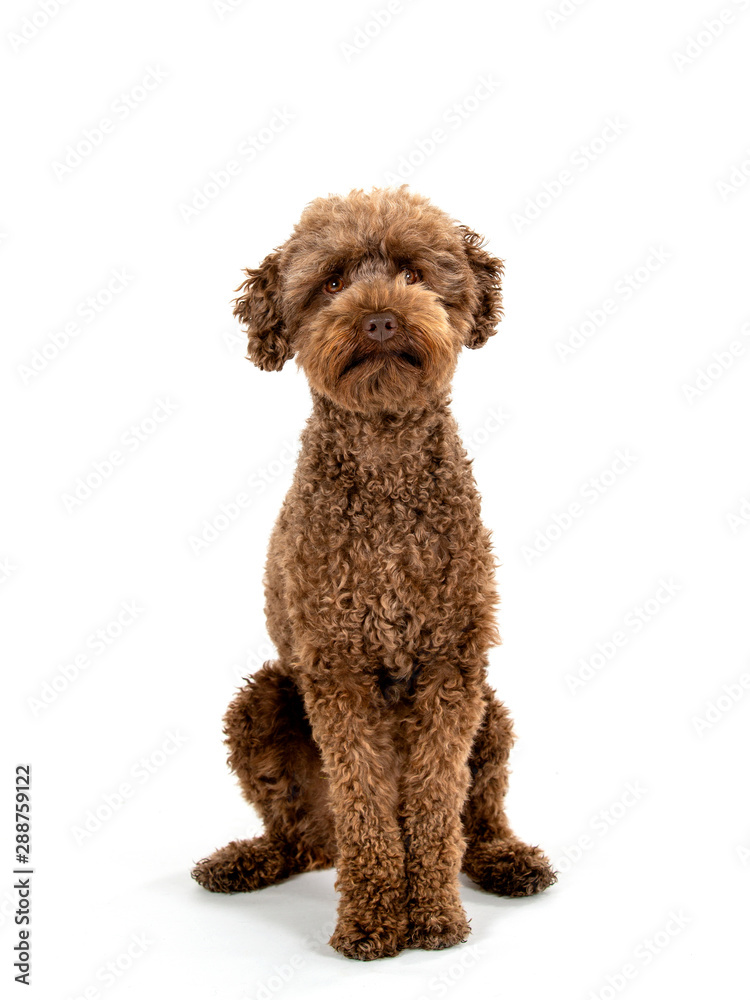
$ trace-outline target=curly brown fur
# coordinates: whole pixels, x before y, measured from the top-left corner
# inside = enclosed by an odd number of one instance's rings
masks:
[[[405,187],[316,200],[306,209],[288,241],[247,274],[234,310],[248,327],[248,357],[263,370],[277,370],[295,354],[311,385],[313,412],[304,431],[298,467],[271,538],[265,579],[267,624],[280,658],[263,666],[238,693],[224,717],[230,765],[265,824],[264,836],[230,844],[196,866],[193,876],[210,891],[233,892],[259,888],[298,872],[335,865],[340,901],[332,945],[346,956],[365,960],[397,954],[403,947],[444,948],[465,940],[470,930],[458,893],[460,868],[487,891],[510,896],[538,892],[556,879],[543,852],[516,839],[504,815],[508,755],[513,738],[509,715],[485,681],[488,648],[496,644],[494,562],[471,469],[448,406],[448,392],[460,349],[483,346],[501,316],[501,262],[483,249],[481,238]]]

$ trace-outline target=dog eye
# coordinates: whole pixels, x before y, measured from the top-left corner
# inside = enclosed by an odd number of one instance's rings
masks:
[[[404,267],[401,272],[404,276],[407,285],[414,284],[421,280],[421,275],[419,271],[412,268]]]
[[[334,275],[326,281],[324,287],[325,291],[331,294],[335,294],[343,290],[344,286],[343,279],[338,275]]]

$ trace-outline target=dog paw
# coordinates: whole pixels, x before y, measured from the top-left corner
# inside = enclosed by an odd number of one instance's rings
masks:
[[[461,943],[467,939],[470,933],[470,926],[462,907],[446,913],[424,912],[417,914],[412,912],[410,916],[410,926],[408,938],[408,946],[412,948],[420,948],[426,950],[438,950],[448,948]]]
[[[520,897],[532,895],[542,891],[557,881],[557,876],[546,857],[539,848],[523,845],[523,851],[514,852],[511,861],[496,868],[493,878],[502,890],[502,894],[513,897]]]
[[[385,923],[375,928],[371,928],[356,920],[349,920],[338,924],[329,942],[332,947],[345,957],[362,961],[368,961],[398,955],[406,945],[404,930],[401,926],[389,926]]]
[[[466,854],[464,868],[468,875],[484,889],[498,895],[513,897],[529,896],[542,891],[557,881],[557,876],[543,852],[537,847],[528,845],[520,841],[501,841],[493,843],[480,844],[470,848]]]
[[[235,866],[216,856],[222,852],[217,853],[198,862],[191,872],[192,878],[208,891],[226,893],[232,893],[243,891],[245,879]]]
[[[220,849],[198,863],[192,870],[192,877],[204,888],[211,892],[232,893],[252,891],[277,882],[291,874],[291,868],[288,859],[278,847],[269,843],[263,837],[248,841],[235,841]]]

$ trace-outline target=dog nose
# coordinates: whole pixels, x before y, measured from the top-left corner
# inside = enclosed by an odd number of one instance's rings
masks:
[[[362,329],[369,337],[382,343],[392,337],[398,329],[398,322],[395,316],[390,312],[380,312],[371,314],[365,317],[362,323]]]

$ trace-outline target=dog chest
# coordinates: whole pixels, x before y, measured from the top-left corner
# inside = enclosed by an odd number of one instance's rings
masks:
[[[316,645],[343,644],[394,669],[406,660],[445,642],[468,628],[492,589],[492,561],[487,533],[481,525],[476,494],[464,488],[436,489],[434,478],[418,477],[411,481],[375,477],[360,483],[339,484],[345,488],[323,488],[307,494],[303,516],[295,519],[294,565],[290,567],[293,588],[292,605],[304,607],[303,626],[315,633]]]

